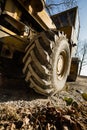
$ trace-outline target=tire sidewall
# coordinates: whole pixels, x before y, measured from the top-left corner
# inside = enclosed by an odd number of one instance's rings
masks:
[[[53,50],[53,54],[51,55],[53,55],[52,60],[52,84],[55,89],[55,90],[59,91],[64,87],[69,71],[70,66],[69,68],[70,64],[70,52],[69,45],[66,39],[64,38],[60,38],[58,39],[57,39],[55,43],[56,43],[56,45]],[[59,56],[62,51],[65,51],[66,53],[66,57],[64,65],[65,69],[63,70],[65,70],[63,76],[62,75],[61,79],[58,79],[56,70],[58,59]]]

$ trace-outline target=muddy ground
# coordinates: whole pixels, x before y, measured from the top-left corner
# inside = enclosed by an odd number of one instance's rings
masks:
[[[0,75],[0,130],[47,130],[87,130],[87,102],[86,97],[82,96],[78,91],[82,91],[86,93],[87,93],[87,77],[78,77],[76,81],[77,82],[70,82],[66,83],[64,90],[58,93],[54,96],[50,97],[46,97],[35,92],[30,88],[28,86],[25,82],[24,79],[9,79]]]

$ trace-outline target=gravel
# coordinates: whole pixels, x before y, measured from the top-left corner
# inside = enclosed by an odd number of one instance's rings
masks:
[[[58,130],[56,129],[63,130],[86,130],[87,128],[87,101],[82,98],[81,94],[77,93],[76,90],[83,90],[81,91],[87,92],[87,78],[79,77],[78,78],[76,82],[67,83],[64,90],[51,97],[47,97],[36,93],[30,88],[28,86],[23,79],[7,79],[5,76],[2,83],[0,86],[0,130],[47,130]],[[59,124],[61,125],[56,125]]]

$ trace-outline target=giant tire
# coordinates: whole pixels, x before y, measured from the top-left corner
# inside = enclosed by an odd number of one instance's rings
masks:
[[[25,65],[23,69],[23,72],[26,76],[25,80],[30,83],[30,87],[31,87],[36,91],[39,93],[46,95],[50,95],[56,93],[56,92],[61,90],[64,86],[68,75],[69,74],[70,58],[70,53],[69,44],[67,40],[65,35],[60,33],[59,34],[58,36],[55,34],[45,32],[43,32],[34,39],[34,41],[33,39],[30,45],[28,45],[25,51],[26,53],[23,59],[23,61]]]

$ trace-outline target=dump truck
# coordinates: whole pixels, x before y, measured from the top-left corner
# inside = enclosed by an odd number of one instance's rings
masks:
[[[78,58],[75,57],[76,47],[77,47],[77,43],[79,32],[79,24],[78,9],[79,8],[75,7],[69,10],[50,16],[47,12],[45,7],[46,3],[44,0],[36,0],[38,1],[32,0],[0,0],[0,74],[4,74],[5,75],[9,78],[13,78],[11,77],[17,78],[22,77],[27,83],[27,84],[37,92],[44,95],[50,95],[54,94],[63,89],[67,80],[67,78],[72,80],[75,81],[76,79],[78,68]],[[74,66],[73,72],[72,69],[73,67],[70,66]]]

